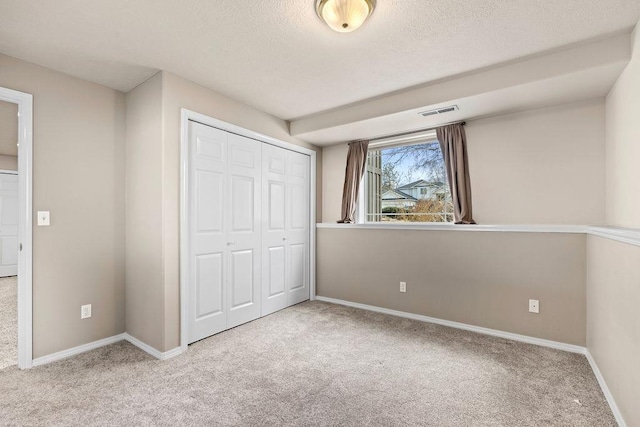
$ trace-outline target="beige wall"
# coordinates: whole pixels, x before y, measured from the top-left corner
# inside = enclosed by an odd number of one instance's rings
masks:
[[[640,247],[596,237],[590,235],[588,239],[587,262],[587,346],[600,370],[628,426],[640,425],[640,409],[637,404],[640,393],[640,365],[637,358],[640,353],[640,312],[638,305],[640,298]],[[610,226],[640,228],[640,171],[638,164],[640,153],[640,32],[637,27],[633,35],[633,58],[606,99],[606,223]]]
[[[581,234],[441,231],[408,230],[336,229],[319,228],[317,232],[318,295],[413,313],[577,345],[585,345],[585,236]],[[528,313],[528,299],[540,299],[540,314]],[[407,281],[407,293],[399,293],[399,281]]]
[[[637,27],[633,35],[633,55],[631,61],[607,97],[606,102],[606,162],[607,166],[606,181],[607,203],[606,221],[608,225],[640,228],[640,169],[637,164],[640,156],[640,31]]]
[[[347,143],[323,148],[323,169],[322,173],[323,183],[322,189],[323,193],[322,202],[322,217],[324,222],[335,222],[341,219],[341,201],[344,183],[344,179],[348,147]]]
[[[17,171],[18,167],[18,159],[16,156],[12,156],[0,155],[0,170],[4,170]]]
[[[483,224],[603,224],[605,215],[604,166],[605,116],[603,100],[588,103],[549,108],[485,119],[469,121],[466,127],[475,221]],[[323,148],[323,165],[323,217],[325,222],[334,222],[339,218],[347,145]]]
[[[289,136],[287,123],[239,102],[166,72],[162,72],[127,96],[129,132],[127,153],[128,193],[127,201],[142,200],[137,210],[133,205],[127,208],[130,234],[127,235],[127,248],[138,248],[127,253],[127,331],[161,351],[167,351],[178,346],[180,337],[179,302],[179,256],[180,110],[186,108],[273,137],[313,149],[317,148]],[[321,201],[321,152],[318,150],[318,201]],[[150,222],[139,230],[133,220],[144,221],[148,217]],[[137,243],[135,233],[144,235],[145,243]],[[156,110],[161,105],[161,113]]]
[[[605,148],[604,101],[550,108],[480,120],[470,121],[466,127],[473,200],[474,219],[480,224],[603,224],[605,219],[604,158]]]
[[[17,104],[4,101],[0,101],[0,155],[5,156],[17,156],[18,128],[18,108]]]
[[[160,72],[127,94],[126,183],[126,329],[128,333],[155,348],[162,348],[162,321],[163,317],[162,272],[162,82],[162,74]]]
[[[640,364],[638,360],[640,353],[640,311],[638,307],[640,298],[640,247],[589,235],[587,254],[588,273],[587,286],[587,345],[599,368],[628,426],[640,426],[640,407],[638,401],[640,394]]]
[[[38,357],[124,332],[124,167],[125,101],[122,93],[0,54],[0,86],[34,94],[33,163],[33,210],[51,210],[51,227],[33,227],[33,356]],[[80,305],[93,303],[92,319],[80,320]]]

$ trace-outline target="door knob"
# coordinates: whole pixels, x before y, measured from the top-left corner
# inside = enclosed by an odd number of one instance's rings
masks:
[[[283,239],[281,240],[286,241],[287,239],[287,237],[283,237]]]
[[[230,246],[235,244],[235,242],[231,241],[227,243],[227,246]]]

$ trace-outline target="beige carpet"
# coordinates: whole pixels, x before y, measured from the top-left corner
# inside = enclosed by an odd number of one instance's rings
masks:
[[[17,328],[17,277],[0,278],[0,370],[13,365],[17,365]]]
[[[187,353],[161,363],[124,341],[63,361],[25,371],[12,367],[0,371],[0,424],[21,425],[200,425],[296,426],[317,425],[389,426],[404,425],[441,426],[615,426],[615,422],[590,368],[583,356],[390,316],[318,302],[304,303],[191,345]]]

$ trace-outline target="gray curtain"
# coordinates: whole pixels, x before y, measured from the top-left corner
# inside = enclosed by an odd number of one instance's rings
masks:
[[[436,129],[438,139],[443,155],[454,208],[454,222],[457,224],[475,224],[472,215],[472,201],[465,132],[463,124],[459,123],[440,127]]]
[[[350,143],[347,158],[343,191],[341,219],[337,223],[353,223],[357,204],[359,186],[364,173],[367,159],[368,141],[359,141]]]

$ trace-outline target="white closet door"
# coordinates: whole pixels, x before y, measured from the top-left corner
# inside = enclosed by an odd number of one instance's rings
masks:
[[[310,169],[309,156],[287,150],[288,182],[288,195],[286,229],[286,236],[289,254],[288,258],[287,287],[288,292],[287,305],[292,305],[310,299],[309,283],[309,173]]]
[[[18,175],[12,174],[0,173],[0,277],[14,276],[17,275],[18,247],[17,231],[18,227],[18,199],[17,195]]]
[[[253,140],[190,121],[189,136],[190,174],[189,179],[190,247],[189,310],[189,343],[193,342],[257,318],[261,315],[261,168],[261,143]]]
[[[190,251],[189,304],[189,312],[188,339],[189,343],[196,341],[226,329],[225,288],[228,272],[225,267],[228,262],[227,229],[228,215],[225,208],[228,188],[226,176],[228,140],[228,133],[220,130],[189,121],[189,150],[190,162],[189,179]]]
[[[261,143],[254,140],[233,134],[229,134],[228,145],[228,190],[229,200],[225,204],[229,214],[227,243],[229,250],[229,274],[227,302],[228,312],[227,329],[257,318],[261,315],[261,241],[261,171],[262,167],[261,154]]]
[[[262,314],[266,315],[289,306],[309,299],[309,156],[265,144],[263,148],[263,215],[265,220],[262,235],[264,268]]]
[[[287,256],[288,250],[286,239],[287,220],[286,216],[287,206],[287,155],[288,151],[268,144],[263,144],[262,154],[263,158],[263,196],[262,207],[264,220],[262,234],[263,260],[262,315],[266,315],[284,308],[288,305],[287,290]]]

